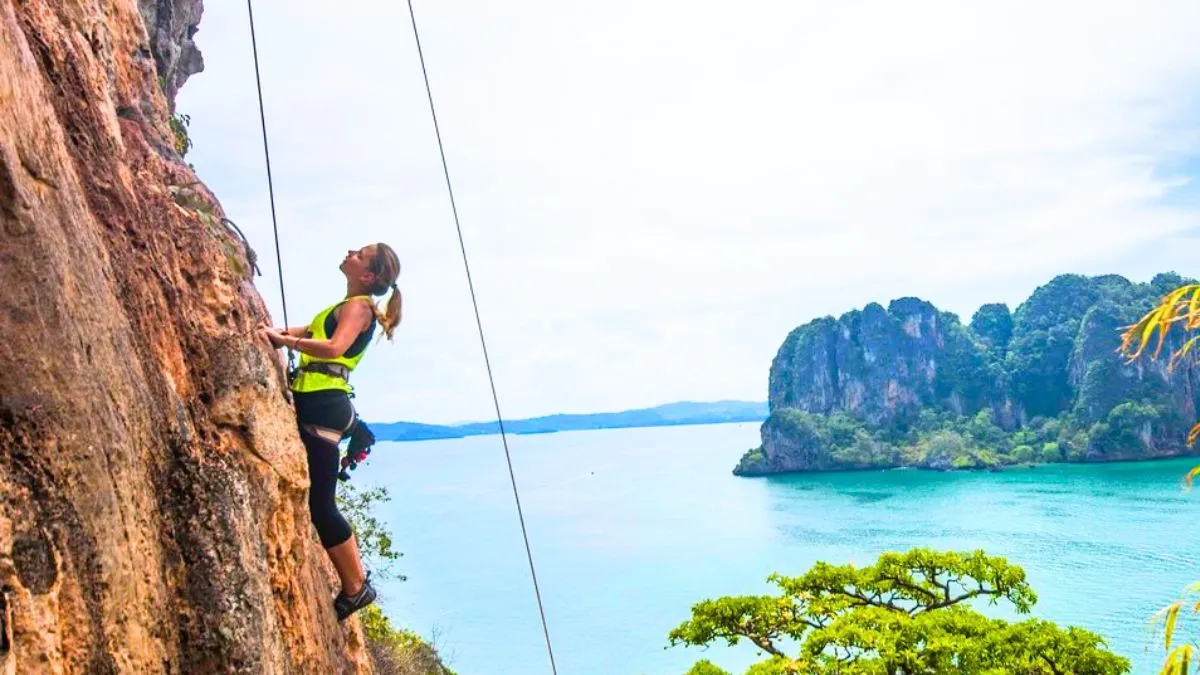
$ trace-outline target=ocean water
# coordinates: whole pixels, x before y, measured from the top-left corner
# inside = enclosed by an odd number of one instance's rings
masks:
[[[738,674],[761,658],[752,646],[668,647],[668,632],[688,618],[694,601],[725,595],[771,592],[770,573],[801,574],[816,561],[870,563],[880,552],[920,546],[959,550],[981,548],[1022,566],[1040,599],[1031,615],[1100,632],[1114,650],[1134,660],[1134,674],[1157,672],[1162,656],[1161,639],[1150,631],[1152,615],[1200,577],[1200,542],[1195,525],[1200,493],[1183,492],[1180,479],[1197,460],[1043,467],[1002,473],[953,474],[909,470],[739,479],[729,472],[744,449],[757,444],[757,423],[509,436],[509,443],[559,675],[680,675],[702,657]],[[380,604],[392,620],[433,640],[447,663],[461,675],[537,675],[551,671],[500,436],[379,445],[353,479],[358,486],[387,485],[393,498],[378,511],[404,555],[395,569],[408,578],[380,581]]]

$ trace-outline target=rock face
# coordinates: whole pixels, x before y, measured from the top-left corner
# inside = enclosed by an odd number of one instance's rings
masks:
[[[168,100],[159,84],[159,67],[167,68],[168,95],[199,65],[189,39],[201,6],[188,0],[55,2],[24,0],[0,3],[0,280],[0,594],[0,673],[344,673],[370,670],[357,621],[338,625],[331,606],[332,574],[307,519],[305,458],[272,352],[254,341],[253,325],[269,317],[251,281],[246,250],[222,223],[220,207],[189,170],[172,158]]]
[[[138,0],[138,7],[144,20],[157,70],[169,105],[173,108],[176,94],[190,76],[202,72],[204,67],[202,55],[192,39],[197,31],[203,10],[203,0]]]
[[[769,397],[770,409],[795,408],[824,415],[843,410],[872,425],[890,425],[912,417],[928,406],[943,406],[961,413],[973,413],[989,402],[996,386],[981,369],[987,353],[974,342],[955,317],[938,311],[932,304],[913,298],[905,298],[893,301],[886,311],[875,302],[861,310],[845,314],[839,319],[823,318],[793,331],[778,352],[770,372]]]
[[[1163,273],[1148,284],[1134,284],[1120,276],[1061,275],[1039,289],[1011,315],[1003,304],[984,305],[966,327],[957,318],[913,297],[894,300],[886,310],[876,303],[837,318],[821,318],[793,330],[772,362],[769,383],[770,416],[762,426],[762,446],[748,452],[734,472],[742,474],[900,466],[943,468],[996,466],[1033,461],[1091,461],[1167,456],[1191,452],[1184,445],[1187,429],[1197,417],[1200,390],[1195,374],[1185,369],[1168,374],[1165,361],[1144,357],[1129,365],[1117,353],[1121,327],[1133,323],[1165,293],[1187,281],[1176,275]]]

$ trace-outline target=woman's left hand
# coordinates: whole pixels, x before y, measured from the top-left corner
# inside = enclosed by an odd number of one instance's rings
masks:
[[[265,340],[270,347],[275,348],[279,348],[284,346],[284,340],[285,336],[272,327],[267,326],[261,323],[258,327],[258,332],[261,338]]]

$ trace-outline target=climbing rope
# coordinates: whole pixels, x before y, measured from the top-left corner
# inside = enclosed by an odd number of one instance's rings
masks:
[[[284,289],[284,282],[279,235],[277,220],[267,134],[267,130],[262,91],[259,62],[253,16],[252,0],[247,0],[250,30],[259,108],[270,203],[276,257],[281,297],[282,311],[285,328],[290,326],[287,315],[286,295]],[[291,347],[287,347],[289,373],[294,367],[294,353]]]
[[[457,209],[423,53],[421,46],[412,0],[408,0],[409,11],[433,121],[456,228],[458,236],[484,358],[511,482],[518,515],[552,672],[557,675],[557,671],[549,632],[516,481],[499,401],[476,296],[470,270],[469,262]],[[262,92],[260,71],[253,17],[252,0],[247,0],[254,63],[271,209],[275,249],[279,274],[280,288],[285,326],[288,326],[280,247],[267,138],[267,131]],[[294,355],[289,347],[289,365]]]
[[[552,672],[557,675],[551,641],[538,583],[510,453],[505,431],[498,397],[489,357],[477,300],[470,271],[469,263],[449,173],[424,57],[420,41],[412,0],[407,0],[413,31],[426,89],[445,178],[465,269],[486,367],[508,467],[531,575],[540,615]]]

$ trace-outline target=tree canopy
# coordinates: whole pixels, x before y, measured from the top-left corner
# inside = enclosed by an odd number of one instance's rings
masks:
[[[972,602],[1008,603],[1020,614],[1028,614],[1038,599],[1020,567],[981,552],[942,552],[919,548],[903,553],[884,553],[869,567],[818,563],[799,578],[773,574],[769,580],[780,588],[779,595],[735,596],[701,601],[692,607],[692,617],[669,633],[670,645],[702,646],[721,641],[734,646],[745,640],[770,657],[748,669],[746,675],[941,675],[1107,675],[1129,672],[1130,661],[1108,651],[1101,636],[1076,627],[1063,628],[1037,618],[1014,623],[985,616],[974,609]],[[686,675],[729,675],[709,661],[699,661]]]

